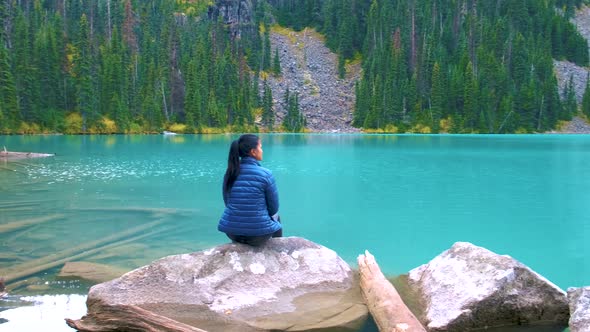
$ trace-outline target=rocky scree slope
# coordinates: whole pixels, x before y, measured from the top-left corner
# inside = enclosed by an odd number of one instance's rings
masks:
[[[313,29],[305,29],[299,32],[283,28],[271,30],[271,45],[273,59],[277,47],[279,54],[282,74],[277,77],[270,75],[267,81],[272,91],[276,118],[275,127],[280,125],[286,114],[286,106],[284,100],[285,93],[288,88],[291,94],[299,93],[299,101],[300,109],[306,120],[306,129],[313,132],[333,133],[359,132],[360,130],[351,125],[355,99],[354,86],[360,75],[360,64],[348,65],[346,77],[342,79],[338,78],[337,67],[338,63],[337,56],[326,47],[322,36]]]

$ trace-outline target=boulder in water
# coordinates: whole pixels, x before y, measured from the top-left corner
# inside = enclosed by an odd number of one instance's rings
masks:
[[[436,257],[428,263],[409,272],[410,286],[421,295],[425,313],[422,319],[429,331],[466,331],[501,326],[546,324],[566,327],[569,315],[566,293],[555,285],[523,264],[508,256],[496,254],[484,248],[465,242],[457,242],[448,250]]]
[[[570,332],[590,332],[590,286],[577,288],[569,288],[567,292],[568,300],[569,300],[570,316],[569,324]]]
[[[234,331],[357,331],[367,319],[367,309],[361,297],[358,282],[348,264],[330,249],[301,238],[273,238],[261,247],[253,247],[240,244],[225,244],[200,252],[170,256],[163,258],[108,282],[96,285],[90,289],[87,302],[88,314],[78,321],[68,320],[68,325],[80,331],[135,330],[196,331],[200,328],[210,332],[221,331],[229,332]]]

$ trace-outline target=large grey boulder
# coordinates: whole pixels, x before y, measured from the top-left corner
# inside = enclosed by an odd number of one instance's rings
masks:
[[[569,302],[570,315],[569,326],[571,332],[590,332],[590,286],[579,288],[568,288],[567,295]]]
[[[239,244],[225,244],[205,251],[165,257],[113,280],[90,288],[87,301],[88,315],[77,321],[68,320],[68,325],[81,331],[96,331],[148,329],[144,324],[158,331],[193,331],[192,326],[211,332],[252,331],[357,331],[367,318],[367,309],[362,300],[358,283],[348,264],[330,249],[301,238],[272,238],[266,245],[257,248]],[[137,324],[132,322],[138,315],[143,317]],[[169,324],[176,327],[168,329]]]
[[[473,329],[499,326],[548,324],[566,326],[569,315],[566,293],[555,285],[526,266],[507,255],[498,255],[484,248],[465,242],[457,242],[448,250],[443,252],[428,263],[410,271],[409,276],[410,287],[420,295],[424,308],[423,321],[430,331],[468,331]]]

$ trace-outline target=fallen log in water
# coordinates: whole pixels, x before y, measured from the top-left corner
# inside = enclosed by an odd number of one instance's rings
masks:
[[[87,304],[89,306],[100,307],[100,310],[94,310],[98,319],[93,319],[93,317],[85,316],[79,320],[65,319],[68,326],[82,332],[95,332],[119,330],[155,332],[207,332],[205,330],[190,326],[166,317],[133,305],[114,305],[109,306],[103,305],[97,302]],[[108,321],[108,324],[103,323]]]
[[[382,273],[373,256],[366,250],[365,255],[361,255],[357,258],[360,275],[360,284],[363,296],[367,306],[380,332],[425,332],[427,331],[405,304],[394,287],[385,277]]]
[[[10,160],[14,160],[32,158],[37,158],[50,157],[56,155],[54,154],[41,153],[25,152],[19,152],[7,151],[5,146],[4,149],[0,151],[0,158]]]
[[[59,253],[44,257],[27,262],[2,271],[0,269],[0,274],[4,279],[7,284],[13,281],[44,271],[58,266],[68,261],[74,261],[81,258],[86,257],[100,251],[114,247],[146,237],[155,233],[142,234],[129,239],[129,237],[162,223],[158,220],[153,222],[143,225],[88,243],[63,251]]]

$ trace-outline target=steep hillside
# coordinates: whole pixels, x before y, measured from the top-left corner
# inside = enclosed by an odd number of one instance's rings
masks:
[[[589,71],[588,67],[582,67],[568,61],[554,61],[555,70],[558,80],[558,84],[560,93],[563,97],[564,91],[571,78],[573,83],[577,104],[581,104],[588,77]],[[584,5],[576,14],[572,20],[580,34],[588,41],[590,46],[590,7]],[[590,133],[590,124],[580,117],[576,116],[572,121],[568,122],[556,131],[560,133]]]
[[[307,121],[306,129],[315,132],[356,132],[360,130],[351,126],[353,109],[355,100],[354,85],[359,76],[359,65],[348,65],[346,79],[339,79],[337,69],[337,56],[326,47],[322,36],[314,30],[306,29],[298,32],[288,29],[274,29],[271,35],[272,50],[278,48],[282,72],[280,77],[270,77],[268,81],[273,93],[277,124],[280,124],[286,113],[284,98],[285,92],[288,88],[291,93],[299,93],[300,109]]]

